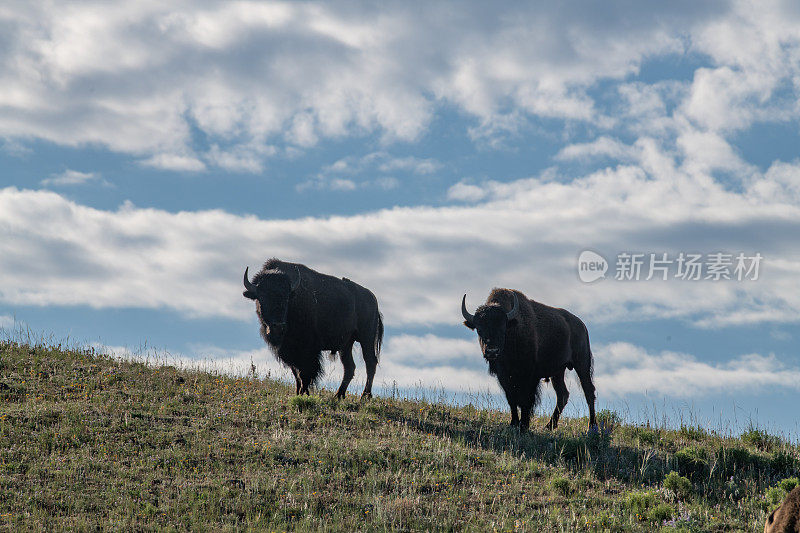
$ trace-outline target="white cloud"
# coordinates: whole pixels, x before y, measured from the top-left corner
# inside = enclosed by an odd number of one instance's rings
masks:
[[[421,392],[444,389],[451,392],[470,393],[486,392],[501,393],[495,378],[489,375],[476,341],[441,337],[429,334],[421,336],[401,334],[388,337],[383,347],[375,379],[375,387],[379,389],[396,387],[407,391],[419,388]],[[235,374],[247,374],[251,364],[255,365],[260,376],[269,376],[293,382],[291,372],[279,362],[267,347],[250,350],[232,350],[211,345],[197,345],[191,347],[188,354],[170,354],[169,364],[216,369]],[[329,358],[325,352],[323,359],[324,374],[321,385],[330,389],[336,389],[341,382],[343,371],[339,358]],[[354,394],[360,394],[365,382],[365,370],[358,343],[354,349],[356,372],[348,390]],[[166,357],[163,352],[152,351],[149,355],[152,360]],[[137,353],[127,349],[121,352],[118,347],[116,353]],[[136,357],[143,357],[140,352]]]
[[[420,336],[405,334],[399,334],[389,338],[384,347],[383,351],[392,362],[417,369],[425,366],[440,365],[450,362],[459,361],[463,367],[463,359],[471,358],[475,360],[475,353],[479,354],[476,360],[480,361],[480,354],[476,342],[470,342],[464,339],[446,338],[430,334]]]
[[[486,197],[487,191],[482,187],[461,181],[453,185],[448,189],[447,194],[448,199],[460,201],[464,201],[473,202],[481,200]]]
[[[774,202],[778,203],[783,202],[800,203],[800,164],[796,161],[792,163],[786,163],[778,161],[772,164],[764,175],[760,176],[754,176],[750,183],[750,189],[751,193],[765,201]]]
[[[755,174],[755,169],[743,161],[734,151],[725,139],[712,132],[685,131],[677,139],[677,144],[685,155],[684,168],[689,175],[710,175],[717,170],[733,172],[740,178],[746,178],[750,173]]]
[[[745,354],[714,362],[701,361],[691,354],[670,351],[650,352],[640,346],[623,342],[594,346],[594,381],[601,401],[617,400],[630,395],[643,394],[676,398],[702,398],[734,390],[755,393],[777,389],[800,390],[800,368],[789,367],[773,355]],[[450,393],[489,393],[498,399],[502,397],[502,390],[495,377],[490,375],[476,339],[449,338],[430,334],[422,335],[397,334],[386,338],[376,376],[376,386],[409,390],[418,388],[422,391],[444,390]],[[291,374],[265,346],[247,350],[233,350],[211,345],[193,345],[184,354],[144,347],[111,346],[95,343],[94,347],[99,351],[121,357],[191,368],[219,371],[237,375],[247,375],[254,364],[258,375],[291,381]],[[323,360],[325,372],[321,385],[330,389],[336,388],[342,379],[342,366],[338,359],[325,356]],[[586,411],[583,393],[573,372],[567,372],[568,384],[571,393],[570,408],[580,412]],[[364,384],[365,372],[357,343],[354,354],[357,366],[355,377],[349,388],[351,393],[359,393]],[[550,402],[552,393],[547,387],[543,391],[543,403]]]
[[[100,179],[100,174],[91,172],[87,173],[68,169],[63,172],[58,174],[54,174],[49,178],[42,180],[41,184],[45,186],[52,185],[61,186],[80,185]]]
[[[736,356],[716,362],[704,362],[690,354],[668,351],[652,353],[634,344],[619,342],[605,345],[594,345],[594,381],[601,399],[618,399],[633,394],[652,394],[675,398],[700,398],[734,390],[755,393],[778,388],[800,391],[800,368],[789,367],[772,355],[748,354]],[[400,387],[409,388],[421,383],[428,387],[442,388],[454,392],[468,392],[485,391],[500,395],[502,391],[495,377],[489,375],[487,366],[481,355],[476,337],[468,340],[429,335],[419,336],[403,334],[390,337],[385,345],[378,376],[389,376]],[[574,409],[585,410],[582,391],[573,372],[568,372],[569,386]],[[336,373],[338,363],[334,363],[331,374]]]
[[[13,327],[16,323],[15,318],[9,315],[0,315],[0,329],[9,329]]]
[[[264,159],[269,156],[273,156],[277,151],[276,147],[260,145],[254,143],[249,145],[237,145],[227,149],[223,148],[216,144],[212,145],[210,149],[205,155],[205,159],[213,165],[224,169],[236,172],[245,172],[256,173],[263,170]],[[201,166],[198,170],[202,170]]]
[[[322,175],[334,175],[338,174],[355,175],[367,173],[391,173],[398,170],[420,175],[432,174],[443,166],[437,160],[430,158],[420,158],[412,156],[396,157],[385,151],[377,151],[360,157],[350,156],[342,158],[323,168]]]
[[[334,190],[338,190],[349,191],[356,189],[356,184],[351,180],[338,178],[330,181],[329,183],[329,187]]]
[[[6,140],[0,139],[0,151],[14,157],[23,158],[32,154],[33,150],[18,141],[5,139]]]
[[[297,191],[310,189],[355,190],[359,188],[378,188],[384,190],[391,190],[400,186],[400,180],[394,176],[386,174],[399,171],[414,175],[429,175],[440,169],[442,165],[433,158],[419,158],[412,156],[396,157],[384,151],[376,151],[363,156],[349,156],[339,159],[333,163],[326,166],[315,176],[297,185]]]
[[[317,143],[318,139],[314,122],[314,117],[307,113],[297,114],[293,119],[287,135],[288,139],[295,144],[305,147],[311,146]]]
[[[691,120],[703,128],[719,132],[729,132],[744,129],[758,121],[782,122],[796,120],[800,109],[795,105],[799,64],[797,60],[800,35],[797,24],[800,14],[794,6],[775,4],[765,6],[757,2],[736,2],[733,9],[710,23],[696,26],[692,41],[692,48],[713,58],[713,66],[696,69],[687,99],[682,106],[682,111]]]
[[[618,160],[630,160],[633,155],[634,149],[618,140],[605,136],[601,136],[593,141],[586,143],[579,143],[566,146],[559,151],[555,158],[558,160],[583,159],[587,159],[595,157],[606,157]]]
[[[382,350],[375,383],[376,388],[395,386],[407,390],[419,387],[423,390],[442,389],[455,392],[501,392],[495,378],[489,375],[477,343],[464,340],[428,335],[420,336],[401,334],[387,338]],[[127,359],[143,360],[155,364],[167,364],[180,367],[223,372],[236,375],[247,375],[251,370],[251,365],[255,366],[259,376],[281,379],[293,383],[293,377],[289,369],[281,363],[265,345],[249,350],[233,350],[214,345],[202,344],[192,345],[183,353],[148,347],[113,346],[94,342],[93,347],[100,352]],[[323,355],[324,374],[320,385],[334,390],[340,384],[343,372],[339,357],[330,358],[325,351]],[[359,394],[365,383],[365,373],[359,345],[355,344],[354,351],[356,373],[349,389],[350,393]]]
[[[286,380],[291,376],[291,372],[279,362],[266,347],[249,350],[232,350],[210,345],[192,345],[187,352],[177,352],[146,346],[140,346],[136,347],[104,344],[100,341],[90,344],[97,352],[124,359],[142,361],[155,365],[170,365],[182,368],[221,372],[231,375],[247,375],[251,373],[251,365],[255,366],[257,374],[261,377],[269,377]]]
[[[0,121],[0,136],[10,140],[41,139],[73,147],[93,143],[134,155],[159,168],[198,171],[207,163],[247,172],[259,170],[270,151],[224,157],[193,145],[195,130],[229,154],[236,154],[236,145],[313,145],[321,139],[376,133],[386,142],[419,140],[438,110],[451,107],[473,119],[471,133],[475,139],[513,134],[533,116],[583,122],[605,129],[617,123],[600,109],[591,90],[603,79],[618,85],[631,104],[629,117],[628,128],[652,126],[671,112],[664,103],[676,94],[666,83],[640,84],[631,80],[648,59],[693,53],[707,62],[696,71],[678,113],[700,129],[721,132],[739,129],[756,120],[785,121],[797,116],[796,98],[781,96],[798,79],[798,14],[788,6],[740,2],[684,3],[653,5],[537,4],[491,9],[479,3],[453,10],[435,3],[421,8],[401,5],[353,10],[340,4],[233,2],[219,4],[66,2],[42,4],[17,3],[2,10],[5,46],[0,46],[0,104],[5,110]],[[421,165],[413,171],[432,173],[436,167]]]
[[[595,373],[598,390],[602,390],[605,396],[620,397],[629,394],[655,393],[675,397],[691,397],[706,396],[735,390],[755,392],[768,388],[800,389],[800,368],[787,367],[773,355],[747,354],[716,363],[704,362],[689,354],[667,351],[650,353],[640,347],[627,343],[614,343],[606,346],[595,347]]]
[[[381,177],[374,180],[374,184],[378,187],[384,190],[391,190],[396,189],[400,186],[400,182],[397,178],[391,177]]]
[[[435,160],[428,158],[418,158],[412,156],[397,158],[388,158],[377,167],[382,172],[390,172],[398,170],[406,170],[416,174],[423,174],[421,175],[431,174],[438,170],[442,165]]]
[[[352,216],[269,221],[217,211],[171,213],[127,205],[114,212],[83,207],[49,191],[0,190],[0,300],[10,304],[59,305],[83,304],[98,307],[166,307],[191,316],[251,317],[253,312],[240,295],[241,272],[246,264],[254,268],[270,255],[305,263],[316,269],[357,280],[377,293],[389,324],[450,324],[458,320],[458,302],[465,291],[476,305],[494,285],[518,287],[537,300],[571,309],[591,321],[640,320],[651,318],[683,318],[704,327],[764,321],[793,322],[800,320],[800,296],[794,289],[800,270],[800,253],[795,236],[800,228],[800,207],[795,185],[797,169],[787,163],[753,175],[741,192],[730,190],[696,168],[690,176],[677,162],[682,156],[661,151],[655,142],[637,142],[635,161],[567,182],[549,171],[539,178],[471,185],[467,195],[481,203],[463,206],[395,208]],[[760,280],[747,282],[602,282],[585,286],[575,272],[577,253],[588,248],[609,254],[633,250],[674,255],[679,251],[761,253],[764,258]]]
[[[201,171],[206,169],[205,164],[195,157],[177,154],[158,154],[141,161],[141,165],[167,170],[193,172]],[[219,160],[215,152],[211,152],[211,157]],[[225,162],[223,159],[220,166],[224,166]]]
[[[330,178],[317,176],[315,179],[308,180],[297,185],[296,189],[299,193],[309,189],[341,191],[353,191],[360,187],[358,185],[364,185],[368,182],[362,182],[358,184],[353,180],[342,178]]]

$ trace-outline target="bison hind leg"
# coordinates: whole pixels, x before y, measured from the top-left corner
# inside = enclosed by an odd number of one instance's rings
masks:
[[[336,399],[342,399],[345,397],[347,389],[354,375],[355,369],[355,363],[352,355],[353,341],[352,339],[339,351],[344,370],[343,378],[339,388],[336,394]]]
[[[556,406],[546,427],[547,429],[552,430],[556,429],[561,414],[568,401],[569,396],[569,392],[564,380],[564,371],[563,368],[561,372],[551,377],[551,382],[556,393],[557,399]]]
[[[364,390],[362,394],[362,399],[367,399],[372,398],[372,386],[378,362],[378,354],[375,344],[367,342],[363,343],[359,342],[362,349],[362,354],[365,364],[367,377]]]
[[[595,412],[596,390],[592,380],[591,358],[586,363],[577,367],[576,370],[589,410],[589,430],[597,430],[597,425]]]
[[[579,377],[589,409],[589,430],[597,430],[597,425],[595,411],[596,392],[590,376],[585,377],[579,376]]]

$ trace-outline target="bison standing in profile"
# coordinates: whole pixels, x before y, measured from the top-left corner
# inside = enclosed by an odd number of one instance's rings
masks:
[[[346,278],[337,278],[317,272],[301,264],[285,262],[273,258],[267,261],[260,272],[254,276],[252,281],[248,279],[248,268],[244,274],[245,297],[255,301],[257,314],[261,324],[261,335],[278,359],[292,370],[295,378],[297,394],[309,394],[309,389],[323,374],[322,351],[330,351],[332,355],[339,353],[344,369],[343,380],[336,394],[337,398],[343,398],[356,369],[351,350],[355,341],[360,343],[367,373],[366,385],[362,397],[369,398],[383,338],[383,323],[376,299],[372,292]]]
[[[781,505],[769,515],[765,524],[765,533],[800,533],[800,486],[797,486],[789,493]]]
[[[577,371],[589,408],[589,427],[596,430],[595,407],[595,389],[592,379],[593,360],[586,327],[580,319],[563,309],[550,307],[529,299],[519,291],[497,288],[492,290],[485,304],[479,307],[473,316],[466,309],[466,294],[462,300],[462,312],[465,326],[477,331],[484,358],[488,361],[490,373],[496,376],[505,394],[511,410],[511,425],[526,430],[529,426],[531,413],[538,401],[540,380],[549,378],[556,392],[557,404],[547,427],[554,430],[568,399],[569,393],[563,378],[566,368]]]

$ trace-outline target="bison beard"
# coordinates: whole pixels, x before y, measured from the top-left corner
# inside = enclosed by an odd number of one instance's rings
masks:
[[[343,398],[356,369],[351,350],[355,341],[360,343],[368,377],[362,397],[371,397],[371,390],[383,337],[383,325],[376,298],[369,290],[345,278],[337,278],[317,272],[303,265],[269,259],[251,283],[245,270],[244,283],[245,287],[244,296],[255,301],[261,327],[261,335],[278,360],[290,368],[294,374],[297,394],[309,394],[309,390],[323,375],[322,352],[339,353],[344,369],[343,379],[336,396]]]
[[[462,300],[462,312],[467,328],[477,330],[484,358],[489,362],[489,373],[496,376],[504,392],[511,411],[511,424],[524,430],[529,427],[531,413],[538,402],[541,379],[550,380],[556,392],[557,404],[547,427],[554,430],[570,395],[563,378],[566,369],[576,369],[589,407],[589,428],[596,429],[595,410],[595,388],[592,381],[593,360],[586,328],[581,320],[564,309],[553,308],[529,299],[522,292],[505,289],[493,289],[484,305],[480,306],[472,316],[466,309],[466,294]]]

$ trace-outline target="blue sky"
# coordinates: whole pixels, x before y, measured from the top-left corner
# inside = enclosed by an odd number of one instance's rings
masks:
[[[21,327],[126,353],[145,346],[184,360],[214,360],[233,369],[254,363],[264,372],[286,375],[261,343],[252,303],[241,297],[241,272],[275,256],[358,281],[377,294],[388,329],[376,383],[441,388],[461,402],[469,391],[500,392],[484,365],[473,333],[460,325],[460,296],[477,308],[493,286],[514,287],[543,303],[568,308],[586,320],[594,347],[600,407],[622,408],[633,420],[663,416],[738,431],[752,422],[797,438],[800,429],[794,405],[799,399],[800,242],[800,11],[792,2],[587,3],[491,8],[481,3],[405,3],[389,7],[358,3],[157,2],[9,2],[0,11],[0,326],[9,331]],[[620,252],[763,255],[757,280],[616,280],[612,277]],[[585,284],[578,278],[577,257],[591,249],[609,261],[608,278]],[[569,415],[585,414],[585,403],[573,382]],[[552,409],[554,393],[547,387],[540,413]],[[341,376],[339,365],[328,365],[331,382]]]

